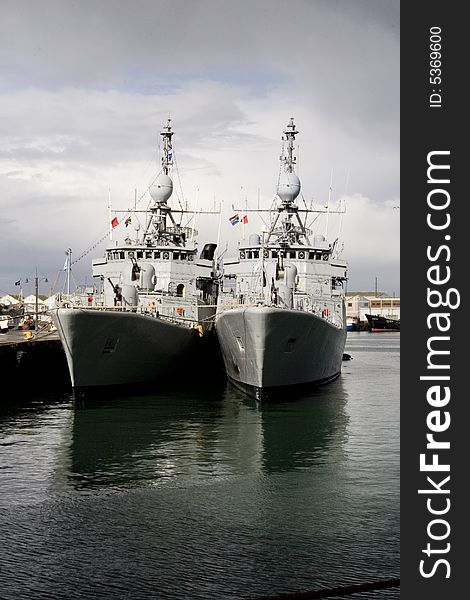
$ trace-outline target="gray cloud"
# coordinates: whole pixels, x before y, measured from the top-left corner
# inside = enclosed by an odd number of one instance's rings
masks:
[[[260,186],[262,202],[269,202],[277,175],[280,134],[289,117],[294,115],[300,130],[300,169],[305,197],[321,200],[326,196],[332,167],[336,196],[346,192],[369,199],[366,214],[353,216],[355,225],[399,198],[399,0],[295,0],[287,4],[278,0],[250,2],[221,0],[55,1],[3,1],[0,7],[0,64],[3,72],[0,87],[0,192],[3,223],[0,247],[0,288],[11,289],[11,282],[32,267],[32,259],[42,262],[43,270],[55,270],[69,244],[79,254],[107,229],[106,192],[111,186],[115,203],[130,204],[136,186],[143,192],[155,167],[159,129],[169,114],[174,117],[175,145],[186,196],[193,200],[198,187],[202,203],[212,204],[214,195],[225,200],[226,210],[245,193],[254,199]],[[398,290],[398,252],[383,262],[371,255],[360,265],[351,266],[351,273],[382,271]],[[361,257],[361,239],[348,239],[352,257]],[[90,263],[77,266],[77,278],[90,273]],[[375,227],[386,227],[379,217]]]

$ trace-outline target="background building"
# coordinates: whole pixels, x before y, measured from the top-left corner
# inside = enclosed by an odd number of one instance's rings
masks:
[[[386,292],[347,292],[346,297],[346,313],[348,325],[353,325],[361,327],[367,324],[366,314],[378,315],[392,319],[400,320],[400,298],[393,297],[389,297]]]

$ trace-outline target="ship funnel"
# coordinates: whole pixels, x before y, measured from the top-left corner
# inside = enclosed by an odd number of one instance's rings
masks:
[[[148,190],[150,194],[155,203],[164,203],[171,197],[173,189],[173,183],[170,177],[164,173],[160,173],[155,181]]]
[[[249,237],[249,246],[256,246],[260,245],[260,238],[259,234],[255,233],[252,233]]]

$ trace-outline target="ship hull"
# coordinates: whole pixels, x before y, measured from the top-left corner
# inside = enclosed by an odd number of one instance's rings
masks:
[[[389,331],[394,332],[400,331],[400,321],[380,316],[375,315],[365,314],[370,326],[371,332],[385,332]]]
[[[66,355],[72,386],[76,388],[90,388],[103,386],[143,384],[157,382],[167,382],[179,373],[179,377],[201,359],[201,350],[205,345],[197,330],[150,316],[129,312],[61,308],[53,312],[53,319],[56,326]]]
[[[228,378],[242,391],[259,399],[263,399],[280,391],[286,390],[295,386],[317,385],[328,382],[337,377],[340,373],[347,331],[334,326],[325,319],[307,312],[266,307],[251,307],[226,310],[219,315],[216,322],[216,330]]]

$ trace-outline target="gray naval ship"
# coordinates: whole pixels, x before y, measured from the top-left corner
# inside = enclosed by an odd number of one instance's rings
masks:
[[[217,286],[212,275],[214,253],[216,244],[206,244],[199,254],[195,240],[197,232],[193,228],[181,226],[175,215],[179,215],[180,222],[185,211],[172,209],[168,203],[173,191],[173,182],[170,175],[174,164],[172,140],[173,133],[170,118],[161,132],[163,141],[161,170],[148,190],[151,197],[149,210],[145,212],[146,225],[141,230],[136,226],[136,239],[126,238],[122,244],[107,247],[104,257],[93,261],[93,276],[101,279],[102,291],[99,302],[91,299],[90,305],[62,307],[51,312],[65,351],[72,384],[76,388],[130,384],[160,383],[187,373],[202,361],[209,346],[208,339],[213,331],[216,306]]]
[[[295,201],[301,190],[300,180],[295,171],[294,141],[298,132],[291,118],[283,136],[283,150],[275,204],[267,231],[249,236],[249,240],[240,242],[236,260],[225,262],[218,302],[216,329],[228,377],[239,389],[261,400],[289,386],[326,383],[337,377],[340,373],[346,337],[345,288],[347,263],[340,258],[341,251],[338,238],[331,245],[322,234],[314,235],[306,226],[309,213],[336,213],[345,212],[342,208],[332,211],[328,208],[319,210],[300,209]]]

